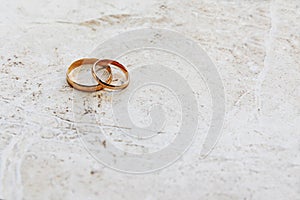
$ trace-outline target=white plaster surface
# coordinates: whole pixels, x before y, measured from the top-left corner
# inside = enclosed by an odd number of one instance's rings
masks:
[[[49,1],[29,0],[25,1],[12,0],[0,2],[0,79],[1,83],[0,98],[0,199],[107,199],[111,200],[126,199],[300,199],[300,60],[300,1],[236,1],[178,1],[100,0],[89,0]],[[72,103],[73,91],[65,82],[65,73],[69,64],[76,59],[87,56],[102,41],[124,31],[143,27],[166,28],[177,31],[197,42],[207,53],[218,69],[224,84],[226,97],[226,116],[222,136],[213,150],[206,159],[202,159],[199,155],[201,144],[196,141],[180,160],[164,170],[144,175],[134,175],[117,172],[100,164],[86,152],[76,135],[73,123]]]

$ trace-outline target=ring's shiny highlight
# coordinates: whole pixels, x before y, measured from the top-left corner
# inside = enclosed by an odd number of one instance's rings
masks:
[[[95,65],[99,65],[109,72],[109,77],[102,83],[108,84],[112,81],[112,77],[111,68],[107,65],[103,64],[99,62],[98,63],[99,59],[95,58],[82,58],[72,63],[68,69],[66,75],[66,79],[69,85],[74,88],[81,91],[91,92],[98,91],[102,89],[104,84],[97,83],[99,84],[95,85],[85,85],[77,83],[70,78],[69,74],[76,68],[86,64],[94,64],[93,69]],[[93,77],[94,75],[94,70],[93,72]]]
[[[118,90],[123,89],[127,87],[129,83],[129,74],[127,70],[123,65],[116,61],[107,59],[102,59],[104,60],[99,60],[96,62],[94,64],[92,68],[92,73],[94,77],[103,88],[105,88],[113,90]],[[105,82],[101,80],[101,79],[96,73],[96,66],[110,66],[108,65],[113,65],[120,69],[124,74],[125,76],[125,80],[123,84],[119,85],[113,85],[106,81]]]

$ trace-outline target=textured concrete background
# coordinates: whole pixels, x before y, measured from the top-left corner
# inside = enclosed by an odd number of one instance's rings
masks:
[[[0,147],[0,198],[9,199],[193,199],[300,199],[300,139],[299,135],[300,123],[300,2],[287,0],[279,1],[169,1],[107,0],[99,1],[95,0],[45,1],[34,0],[22,1],[12,0],[0,2],[0,78],[1,82],[0,99],[1,110],[0,115],[1,132]],[[65,72],[68,65],[75,59],[86,56],[102,41],[120,32],[142,27],[166,28],[177,31],[196,41],[208,54],[218,69],[224,84],[226,96],[226,117],[222,137],[210,155],[205,159],[199,158],[199,149],[196,142],[179,161],[164,170],[146,175],[132,175],[116,172],[99,164],[83,149],[75,134],[72,124],[73,117],[70,105],[72,101],[72,89],[68,87],[65,81]]]

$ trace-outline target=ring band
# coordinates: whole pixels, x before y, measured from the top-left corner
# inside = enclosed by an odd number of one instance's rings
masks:
[[[99,65],[97,61],[100,59],[94,58],[82,58],[84,59],[80,59],[72,63],[68,69],[66,75],[66,79],[69,85],[74,88],[78,90],[89,92],[99,91],[99,90],[103,89],[103,84],[102,86],[99,82],[97,85],[85,85],[77,83],[70,78],[69,75],[74,69],[81,66],[85,64],[94,64]],[[107,68],[105,69],[109,72],[109,76],[105,82],[110,83],[112,80],[111,68],[107,65],[102,65],[100,66]]]
[[[116,61],[107,59],[103,59],[105,60],[99,60],[96,62],[94,64],[92,68],[92,73],[94,77],[103,88],[107,88],[112,90],[116,90],[123,89],[127,87],[129,83],[129,74],[126,68],[121,64]],[[106,81],[107,82],[102,81],[101,78],[99,78],[95,72],[96,72],[96,67],[97,65],[102,66],[109,66],[110,64],[115,66],[119,68],[124,74],[126,79],[124,83],[120,85],[112,85]]]

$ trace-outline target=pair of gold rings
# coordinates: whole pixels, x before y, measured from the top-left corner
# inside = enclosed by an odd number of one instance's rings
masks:
[[[71,64],[68,69],[66,75],[66,79],[69,85],[74,88],[81,91],[92,92],[101,90],[105,88],[107,89],[114,90],[118,90],[123,89],[127,87],[129,83],[129,74],[127,70],[123,65],[118,62],[113,60],[107,59],[100,60],[96,58],[84,58],[76,61]],[[83,65],[87,65],[88,64],[93,65],[91,69],[92,77],[96,80],[98,84],[96,85],[84,85],[73,81],[70,75],[73,70]],[[125,77],[125,81],[120,85],[115,85],[111,84],[111,83],[113,79],[112,71],[110,66],[114,66],[118,68],[124,73]],[[97,67],[101,67],[102,68],[108,72],[108,77],[106,80],[102,80],[101,77],[98,76],[96,72],[97,71]]]

